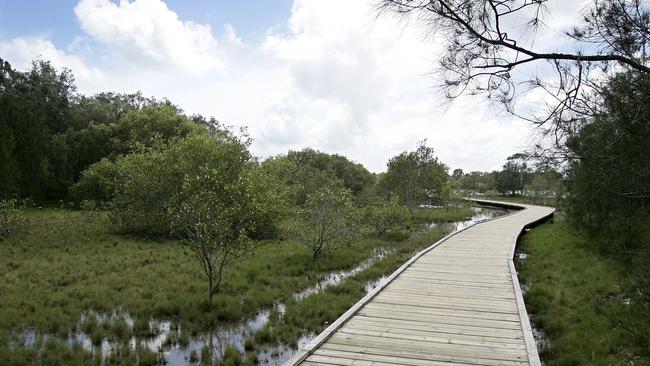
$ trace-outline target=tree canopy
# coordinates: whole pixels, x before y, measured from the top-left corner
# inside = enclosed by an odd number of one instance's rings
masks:
[[[591,113],[593,92],[599,88],[603,73],[620,69],[650,74],[650,68],[646,63],[647,50],[650,45],[650,4],[642,0],[593,0],[586,7],[581,21],[562,31],[572,50],[561,51],[550,48],[540,48],[537,41],[548,30],[544,28],[545,18],[556,16],[549,11],[549,0],[381,0],[380,11],[417,19],[429,31],[433,31],[444,40],[445,49],[439,62],[440,74],[444,80],[442,86],[448,97],[454,98],[462,94],[480,95],[504,106],[506,110],[543,126],[545,133],[553,133],[557,136],[568,133],[576,122],[574,112]],[[534,112],[516,109],[516,104],[532,91],[538,91],[547,96],[547,108],[542,114],[537,107]]]
[[[390,159],[387,165],[387,171],[384,177],[386,188],[396,194],[404,205],[408,208],[410,217],[413,218],[413,210],[419,205],[427,204],[430,205],[439,205],[443,203],[443,190],[448,178],[447,173],[448,168],[441,162],[435,156],[433,148],[426,146],[426,140],[419,142],[416,151],[404,152]]]
[[[181,110],[168,101],[160,101],[137,94],[101,93],[91,97],[76,94],[73,75],[69,71],[57,72],[48,61],[35,61],[30,70],[23,72],[15,71],[8,62],[0,59],[0,182],[0,197],[15,196],[49,200],[68,198],[68,189],[79,180],[83,171],[103,158],[113,159],[120,155],[194,133],[208,132],[200,119],[191,119],[183,115]]]

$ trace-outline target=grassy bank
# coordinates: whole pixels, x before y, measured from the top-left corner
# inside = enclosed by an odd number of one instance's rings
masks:
[[[432,222],[451,222],[469,219],[476,213],[469,207],[449,207],[447,208],[415,208],[413,212],[413,222],[416,224],[420,224]]]
[[[261,308],[269,308],[279,301],[287,302],[287,319],[293,319],[289,325],[272,330],[276,339],[290,342],[303,330],[317,330],[336,317],[362,296],[365,282],[390,272],[408,258],[410,253],[435,241],[443,233],[435,232],[413,239],[405,239],[410,235],[397,229],[380,238],[370,235],[313,263],[308,248],[292,240],[277,240],[260,242],[253,254],[228,270],[223,286],[211,307],[207,303],[207,283],[194,259],[178,242],[147,240],[113,234],[103,219],[76,211],[47,208],[29,210],[26,214],[29,220],[28,230],[15,237],[0,242],[0,330],[0,358],[12,360],[8,364],[34,364],[39,350],[30,348],[10,349],[9,342],[18,342],[14,336],[27,329],[65,339],[79,328],[89,334],[94,344],[99,345],[104,340],[127,340],[132,336],[149,336],[157,330],[148,328],[145,321],[151,318],[172,320],[186,332],[185,339],[224,322],[240,321],[252,316]],[[292,300],[292,294],[316,283],[331,271],[349,269],[366,259],[378,247],[394,248],[394,253],[343,284],[301,301]],[[85,364],[98,361],[74,343],[70,346],[51,338],[36,340],[44,352],[40,357],[43,364],[58,364],[43,361],[47,355],[55,355],[64,364]],[[145,348],[129,353],[126,346],[114,359],[156,359]],[[115,316],[96,323],[88,320],[80,323],[80,317],[90,311]],[[437,209],[445,212],[436,214],[452,220],[454,210]],[[126,312],[136,321],[133,326],[125,326]],[[466,212],[458,211],[458,219],[465,219]],[[312,307],[313,301],[319,302],[319,307]]]
[[[543,331],[550,344],[541,349],[541,358],[548,365],[650,365],[650,312],[647,306],[635,298],[634,294],[629,292],[630,279],[625,275],[625,267],[616,259],[602,256],[567,222],[558,220],[552,224],[545,224],[531,231],[523,237],[519,248],[529,254],[523,264],[518,265],[520,281],[531,286],[525,295],[526,306],[531,314],[534,325]]]

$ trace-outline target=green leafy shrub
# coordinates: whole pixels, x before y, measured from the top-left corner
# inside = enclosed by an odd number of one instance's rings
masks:
[[[116,186],[119,181],[119,165],[109,159],[105,158],[100,161],[92,165],[84,171],[80,180],[70,188],[70,193],[73,198],[80,202],[87,200],[98,203],[107,202],[112,198]]]
[[[15,199],[9,199],[5,200],[0,200],[0,238],[13,236],[27,225],[27,220],[23,213],[23,205]]]
[[[408,216],[408,211],[399,202],[397,197],[393,196],[387,201],[378,203],[370,204],[364,208],[363,213],[364,217],[364,221],[372,227],[376,231],[377,235],[381,235],[385,234],[387,230],[397,225],[403,224]]]
[[[171,237],[184,236],[180,228],[172,225],[172,217],[191,199],[199,203],[207,195],[220,196],[236,184],[245,184],[255,207],[250,207],[255,218],[246,229],[253,236],[271,236],[275,234],[278,215],[273,213],[279,208],[272,199],[275,195],[266,195],[265,182],[248,150],[248,141],[224,130],[211,135],[195,134],[169,142],[160,142],[155,148],[146,148],[134,153],[122,156],[114,161],[105,159],[89,168],[72,190],[77,200],[89,199],[105,202],[104,206],[109,210],[112,222],[119,231],[155,237]]]
[[[294,233],[300,241],[309,247],[313,254],[312,259],[315,260],[325,252],[334,250],[342,246],[349,245],[358,233],[357,213],[352,202],[352,195],[350,191],[344,188],[327,186],[307,196],[305,207],[299,211],[299,215],[293,228]]]

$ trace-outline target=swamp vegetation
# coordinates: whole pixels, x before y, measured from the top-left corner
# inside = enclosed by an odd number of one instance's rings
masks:
[[[23,235],[1,241],[4,255],[0,260],[0,266],[3,270],[0,327],[0,358],[11,364],[157,364],[163,361],[217,360],[240,359],[252,363],[268,360],[270,365],[286,359],[297,342],[320,331],[364,295],[369,286],[389,274],[415,253],[444,236],[444,229],[426,230],[417,237],[404,228],[394,227],[387,236],[378,237],[370,231],[365,237],[314,262],[308,248],[293,240],[265,240],[260,242],[251,256],[245,258],[227,272],[223,285],[211,306],[206,301],[202,277],[186,248],[172,240],[151,240],[115,234],[106,224],[104,214],[57,208],[33,208],[24,212],[30,223]],[[369,259],[362,269],[334,284],[300,298],[296,293],[318,283],[334,271],[348,271]],[[467,220],[476,213],[468,208],[457,209],[432,209],[431,216],[447,221]],[[238,325],[252,322],[258,322],[237,334]],[[216,336],[212,347],[207,347],[211,332]],[[220,332],[233,338],[217,339]],[[230,334],[224,329],[236,329]]]

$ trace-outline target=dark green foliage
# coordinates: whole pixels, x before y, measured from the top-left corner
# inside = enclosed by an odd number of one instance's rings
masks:
[[[0,198],[15,195],[41,200],[65,198],[71,185],[75,183],[87,167],[106,157],[113,159],[118,156],[197,132],[209,132],[203,117],[188,118],[169,102],[145,98],[138,94],[125,94],[103,93],[90,97],[75,94],[74,78],[68,71],[58,72],[46,61],[36,61],[27,72],[14,71],[7,62],[0,58]]]
[[[293,230],[297,238],[313,252],[312,260],[316,259],[325,252],[331,252],[343,246],[349,246],[357,235],[358,229],[356,211],[353,205],[350,191],[346,189],[326,186],[308,195],[304,207],[298,213]]]
[[[474,171],[472,172],[466,173],[461,177],[453,181],[455,187],[470,195],[492,191],[496,191],[496,177],[499,173],[495,171],[490,173],[486,172]]]
[[[67,149],[64,136],[70,116],[71,97],[74,91],[73,78],[69,72],[57,73],[49,62],[41,61],[34,62],[31,70],[23,73],[13,70],[7,62],[0,59],[0,141],[0,197],[15,194],[40,198],[47,198],[65,194],[65,184],[71,180],[71,167],[67,159]]]
[[[119,317],[111,322],[109,331],[112,337],[116,340],[122,342],[128,339],[131,334],[131,330],[123,317]]]
[[[278,182],[282,182],[288,190],[287,194],[291,205],[304,205],[308,195],[325,186],[336,184],[348,189],[354,196],[358,196],[364,189],[373,184],[374,180],[373,176],[363,165],[352,162],[340,155],[324,153],[310,149],[306,149],[299,151],[291,151],[285,156],[280,156],[269,159],[262,164],[263,168],[270,173],[273,173]]]
[[[206,345],[202,347],[201,352],[200,362],[201,366],[210,366],[213,364],[211,348],[207,345]]]
[[[162,354],[157,353],[142,345],[138,343],[136,344],[137,366],[150,366],[165,365],[166,363],[164,358]],[[128,349],[128,347],[125,348]]]
[[[119,180],[120,167],[115,161],[103,157],[100,161],[89,166],[82,174],[79,181],[73,185],[70,189],[71,196],[78,201],[91,200],[99,206],[107,202],[112,198]]]
[[[397,197],[393,196],[386,202],[381,202],[367,205],[363,209],[363,220],[374,229],[378,236],[385,234],[387,230],[399,225],[400,226],[406,221],[408,213],[406,209],[402,206],[400,204]]]
[[[570,219],[589,234],[592,241],[602,252],[619,257],[633,278],[637,278],[639,294],[650,300],[650,293],[647,272],[650,267],[650,213],[647,207],[650,194],[650,160],[647,155],[650,150],[650,75],[640,75],[633,73],[622,73],[611,79],[602,93],[602,107],[598,115],[581,129],[579,133],[568,141],[567,145],[573,156],[567,175],[567,208]]]
[[[193,363],[197,363],[199,359],[198,356],[197,352],[194,350],[193,349],[190,353],[188,361],[193,364]]]
[[[141,317],[134,320],[133,327],[133,335],[139,338],[149,338],[153,337],[157,334],[156,330],[150,324],[149,320],[146,318],[141,318]]]
[[[202,184],[188,180],[214,173],[221,178],[239,181],[242,170],[251,164],[251,157],[246,148],[238,139],[233,136],[218,138],[202,135],[191,136],[156,148],[122,156],[114,162],[107,159],[91,167],[73,190],[86,192],[92,191],[112,197],[108,202],[112,218],[120,229],[126,232],[158,236],[172,235],[172,212],[178,208],[184,199],[203,190],[207,192],[219,192],[223,184]]]
[[[470,207],[457,207],[455,208],[446,208],[442,209],[430,208],[418,208],[414,210],[412,222],[416,224],[426,224],[434,222],[439,223],[452,222],[470,219],[475,213]]]
[[[448,179],[447,172],[448,168],[437,159],[432,148],[426,146],[426,140],[418,143],[417,150],[410,152],[404,152],[390,159],[387,165],[387,171],[383,178],[383,184],[387,190],[396,194],[407,208],[411,220],[415,209],[418,205],[440,205],[444,204],[443,190]]]
[[[228,346],[223,353],[223,357],[217,364],[221,366],[239,366],[244,365],[244,360],[240,352],[235,348],[231,346]]]
[[[498,192],[504,195],[512,195],[523,194],[524,188],[532,179],[532,171],[528,166],[526,160],[526,156],[522,154],[515,154],[508,157],[502,171],[498,172],[496,175],[495,187]]]

